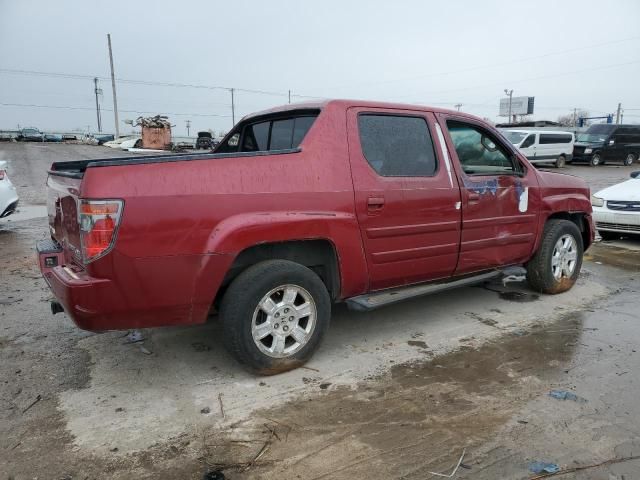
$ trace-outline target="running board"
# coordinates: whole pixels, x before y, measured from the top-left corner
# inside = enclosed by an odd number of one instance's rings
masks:
[[[484,282],[505,275],[504,271],[496,270],[485,273],[446,282],[423,284],[391,289],[358,296],[350,298],[345,301],[349,309],[357,311],[368,311],[385,306],[411,298],[432,294],[450,289]]]

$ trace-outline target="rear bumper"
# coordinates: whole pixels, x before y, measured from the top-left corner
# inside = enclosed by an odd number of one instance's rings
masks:
[[[193,271],[193,275],[182,289],[175,284],[179,281],[172,275],[150,275],[142,269],[149,261],[135,262],[124,270],[130,274],[118,278],[118,282],[105,278],[96,278],[74,265],[65,265],[64,251],[50,239],[37,243],[39,266],[44,278],[57,300],[63,307],[65,312],[79,328],[92,331],[118,330],[202,323],[206,321],[214,296],[226,270],[227,256],[213,256],[183,259],[181,273],[191,274],[191,265],[201,264],[201,271]],[[176,257],[156,259],[153,264],[154,273],[164,269],[174,273]],[[198,283],[198,273],[207,276],[208,283]],[[214,259],[202,267],[206,259]],[[140,283],[141,278],[145,278],[147,282]]]

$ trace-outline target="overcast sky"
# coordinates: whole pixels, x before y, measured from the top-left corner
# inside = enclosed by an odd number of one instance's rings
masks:
[[[0,1],[0,128],[13,129],[19,126],[34,126],[49,130],[96,129],[95,99],[91,77],[100,76],[103,108],[112,109],[112,101],[106,33],[112,34],[116,77],[125,80],[215,86],[264,91],[270,94],[236,91],[236,119],[247,113],[287,102],[289,89],[295,102],[305,100],[298,95],[340,98],[359,98],[429,104],[449,108],[461,102],[462,110],[498,121],[498,104],[505,88],[514,89],[514,96],[535,96],[535,118],[554,119],[578,106],[596,115],[614,112],[619,101],[625,109],[624,122],[640,123],[640,1],[473,1],[346,1],[162,1]],[[191,120],[191,133],[203,129],[226,130],[232,125],[230,92],[224,89],[147,85],[119,81],[117,91],[121,119],[136,118],[140,112],[169,114],[176,135],[186,135],[185,120]],[[7,69],[78,75],[79,79],[6,72]],[[113,112],[102,111],[104,131],[114,132]]]

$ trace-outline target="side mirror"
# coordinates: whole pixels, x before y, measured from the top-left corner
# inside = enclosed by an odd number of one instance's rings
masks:
[[[495,152],[497,149],[497,147],[493,141],[492,141],[487,137],[483,135],[481,139],[481,142],[484,148],[490,152]]]
[[[630,173],[630,178],[637,179],[635,178],[640,178],[640,171],[635,171]]]

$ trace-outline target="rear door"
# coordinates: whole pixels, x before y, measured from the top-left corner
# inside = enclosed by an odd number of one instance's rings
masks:
[[[442,114],[437,117],[447,130],[447,141],[454,160],[453,165],[459,176],[462,195],[462,229],[459,259],[455,275],[466,274],[500,266],[522,263],[529,258],[536,238],[539,206],[539,189],[534,169],[521,162],[509,146],[483,124],[468,118]]]
[[[448,156],[443,154],[442,131],[436,126],[433,114],[419,111],[353,107],[347,111],[349,148],[354,188],[356,212],[360,227],[370,276],[370,291],[452,276],[456,267],[460,237],[461,207],[460,190]]]

